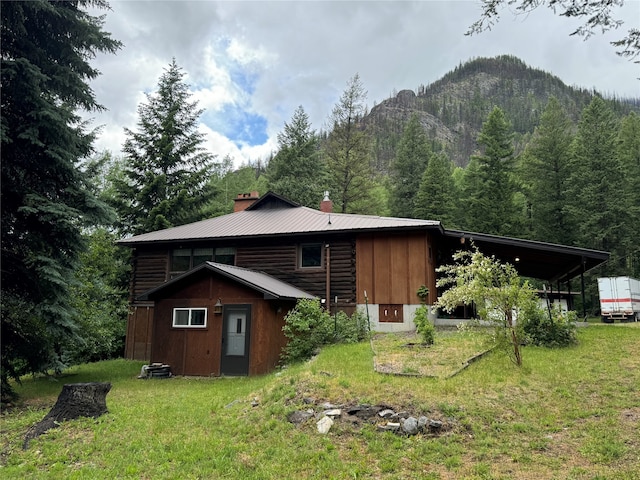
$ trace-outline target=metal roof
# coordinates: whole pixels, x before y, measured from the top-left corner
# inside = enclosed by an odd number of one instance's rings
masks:
[[[165,289],[172,285],[180,283],[197,272],[204,270],[208,270],[219,274],[262,293],[265,299],[276,300],[274,299],[295,300],[303,298],[311,299],[316,297],[298,288],[264,273],[244,268],[212,262],[206,262],[181,275],[170,280],[165,283],[146,292],[138,297],[138,300],[147,300],[152,299]]]
[[[168,243],[195,240],[288,235],[311,233],[334,233],[372,230],[397,229],[440,228],[440,221],[348,214],[326,213],[303,206],[268,209],[246,210],[193,223],[139,235],[120,240],[119,244],[131,246],[153,243]]]
[[[609,252],[529,240],[456,230],[444,230],[444,239],[450,250],[458,250],[473,243],[483,254],[493,256],[502,261],[512,264],[521,276],[551,281],[563,280],[574,277],[603,263],[609,258]]]

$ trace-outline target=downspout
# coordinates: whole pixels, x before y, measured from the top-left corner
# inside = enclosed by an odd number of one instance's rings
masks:
[[[331,289],[330,286],[331,279],[330,260],[330,246],[329,243],[325,244],[325,253],[326,275],[326,291],[325,295],[326,301],[325,305],[326,309],[330,312]],[[336,307],[337,309],[337,304]]]

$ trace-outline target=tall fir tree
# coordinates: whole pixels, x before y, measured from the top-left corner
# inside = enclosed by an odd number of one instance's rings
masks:
[[[620,187],[622,180],[622,168],[617,155],[616,146],[618,124],[611,109],[601,97],[595,97],[583,111],[574,140],[568,188],[568,211],[575,219],[577,236],[576,242],[579,246],[612,252],[612,258],[605,269],[612,273],[619,268],[621,242],[624,235],[624,225],[627,215],[625,210],[624,193]]]
[[[209,182],[214,158],[204,147],[204,134],[198,131],[199,118],[202,113],[195,101],[190,101],[191,95],[184,80],[185,74],[174,59],[159,79],[157,92],[146,95],[147,102],[139,105],[137,131],[125,130],[127,137],[123,148],[125,156],[124,178],[115,185],[118,192],[116,206],[119,212],[125,233],[138,234],[196,221],[203,218],[205,205],[211,198],[212,193]]]
[[[625,254],[623,261],[625,268],[625,274],[640,279],[640,243],[637,238],[640,231],[640,116],[633,112],[622,119],[617,140],[617,152],[623,172],[621,180],[625,183],[624,190],[627,219],[625,229],[627,233],[623,239]]]
[[[533,138],[527,147],[521,167],[523,180],[528,186],[528,194],[531,211],[531,235],[533,239],[553,243],[571,244],[573,229],[565,208],[567,203],[567,193],[573,124],[556,98],[551,97],[541,117],[539,125],[536,129]]]
[[[372,147],[370,137],[361,124],[362,119],[366,113],[366,93],[358,74],[349,80],[346,88],[332,112],[330,119],[332,129],[323,145],[323,150],[329,170],[330,180],[328,189],[331,193],[334,202],[342,213],[375,213],[366,211],[367,207],[373,204],[372,197],[375,186],[371,165],[372,155]]]
[[[327,188],[327,167],[319,152],[318,137],[311,127],[308,116],[301,105],[294,113],[290,123],[285,123],[283,132],[278,134],[279,151],[269,163],[267,170],[267,177],[269,181],[269,188],[276,193],[284,196],[295,202],[308,207],[317,208],[322,198],[323,191]]]
[[[456,196],[455,184],[453,178],[453,165],[449,158],[443,153],[439,153],[431,156],[430,160],[422,177],[417,196],[417,200],[415,210],[416,218],[428,219],[441,221],[445,227],[452,228],[456,226]]]
[[[88,8],[109,9],[105,1],[48,2],[35,0],[26,2],[4,2],[0,10],[2,55],[0,72],[2,89],[1,127],[0,131],[2,152],[1,177],[2,302],[1,307],[2,335],[1,387],[3,399],[12,392],[9,379],[51,368],[60,369],[64,343],[75,335],[77,317],[71,302],[69,286],[74,283],[74,272],[84,246],[82,229],[105,220],[106,206],[99,202],[89,186],[89,180],[80,167],[81,161],[92,153],[93,135],[79,116],[79,110],[96,111],[102,109],[88,83],[100,73],[87,62],[99,52],[114,53],[122,46],[102,29],[104,18],[89,15]]]
[[[414,113],[410,118],[406,125],[396,151],[396,156],[391,166],[391,184],[390,209],[393,216],[412,218],[416,216],[417,196],[422,178],[432,153],[429,142],[418,116]]]
[[[498,106],[494,108],[484,123],[478,138],[482,153],[472,157],[476,162],[477,170],[468,172],[477,175],[477,179],[469,179],[466,201],[469,215],[466,228],[483,233],[502,235],[512,235],[516,233],[516,227],[518,220],[514,203],[514,196],[515,190],[513,178],[513,131],[503,111]]]

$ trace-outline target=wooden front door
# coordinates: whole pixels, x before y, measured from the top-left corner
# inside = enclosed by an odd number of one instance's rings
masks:
[[[225,305],[224,307],[222,340],[221,375],[248,375],[249,371],[249,357],[251,318],[251,305]]]

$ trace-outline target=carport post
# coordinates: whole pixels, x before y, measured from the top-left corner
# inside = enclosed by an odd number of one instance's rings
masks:
[[[581,278],[581,294],[582,298],[583,314],[583,321],[586,321],[587,317],[586,312],[586,306],[585,285],[584,281],[585,263],[586,261],[584,257],[582,259],[582,267],[580,276]]]

